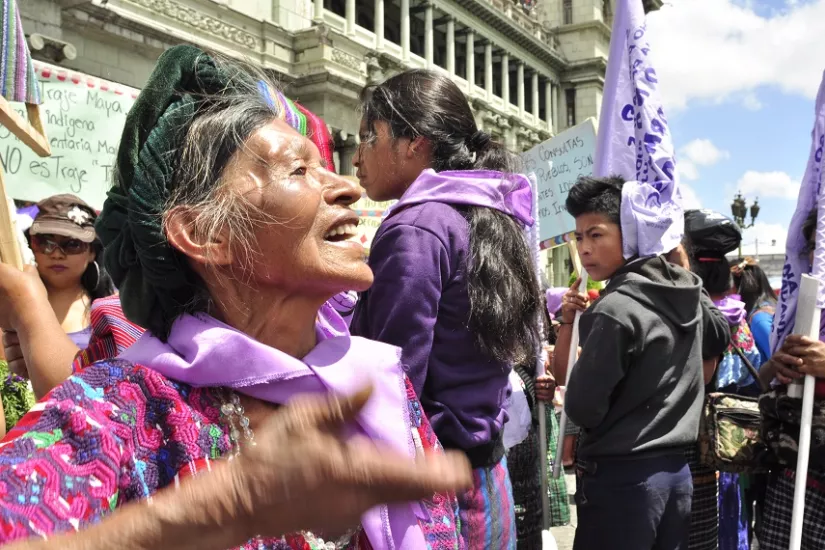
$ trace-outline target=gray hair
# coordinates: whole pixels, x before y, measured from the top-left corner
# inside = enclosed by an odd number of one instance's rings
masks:
[[[246,271],[257,251],[254,236],[254,230],[262,224],[274,222],[242,193],[230,192],[224,174],[228,165],[237,152],[246,149],[246,143],[255,132],[281,115],[278,103],[264,96],[262,92],[277,93],[278,87],[262,71],[247,65],[218,58],[216,63],[222,71],[231,74],[231,91],[198,98],[201,106],[187,128],[180,147],[177,152],[178,162],[172,178],[169,197],[162,210],[162,225],[165,229],[169,221],[169,215],[174,209],[184,206],[193,214],[192,227],[194,234],[208,239],[219,233],[227,234],[233,250],[241,252],[241,268]],[[199,288],[181,313],[194,313],[211,309],[212,299],[199,277],[193,277]],[[171,329],[172,318],[165,329]]]

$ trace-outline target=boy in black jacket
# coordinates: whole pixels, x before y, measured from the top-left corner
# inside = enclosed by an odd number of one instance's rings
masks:
[[[574,550],[674,550],[687,548],[692,488],[691,476],[685,457],[685,447],[696,444],[703,393],[702,358],[722,354],[730,340],[728,324],[703,291],[700,278],[660,257],[623,259],[620,215],[622,178],[607,178],[583,178],[570,190],[565,207],[576,220],[576,238],[583,267],[594,281],[610,280],[600,297],[580,318],[580,339],[582,351],[566,389],[565,409],[571,421],[582,428],[576,466],[578,521]],[[563,315],[567,324],[583,303],[574,291],[569,293]]]

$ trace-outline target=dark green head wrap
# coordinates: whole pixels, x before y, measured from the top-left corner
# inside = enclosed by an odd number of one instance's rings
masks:
[[[170,197],[172,177],[188,127],[203,101],[203,97],[228,92],[232,80],[207,54],[194,46],[176,46],[161,55],[153,72],[128,115],[117,155],[114,183],[97,221],[96,230],[105,247],[103,262],[119,290],[123,310],[128,319],[142,327],[155,328],[174,318],[197,300],[199,282],[180,254],[173,250],[165,236],[162,225],[162,212]]]

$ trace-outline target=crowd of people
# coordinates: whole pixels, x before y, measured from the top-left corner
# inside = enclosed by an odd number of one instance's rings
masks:
[[[126,120],[110,191],[100,214],[75,195],[58,195],[39,202],[26,236],[37,264],[22,271],[0,264],[0,325],[9,371],[30,382],[37,405],[5,428],[0,448],[0,544],[16,549],[198,548],[203,549],[537,549],[548,543],[542,500],[548,500],[550,526],[570,522],[566,485],[539,467],[545,447],[549,466],[559,459],[576,472],[577,549],[746,549],[758,538],[761,550],[787,549],[794,473],[790,460],[776,462],[769,473],[719,472],[707,465],[697,441],[705,396],[715,392],[767,398],[765,408],[786,406],[781,387],[806,373],[825,378],[825,344],[793,335],[772,355],[770,341],[776,297],[758,263],[746,258],[729,264],[724,239],[693,231],[690,221],[705,214],[687,212],[683,243],[665,254],[627,258],[623,255],[622,177],[582,178],[570,189],[565,208],[575,218],[578,255],[589,278],[606,284],[594,293],[543,285],[526,232],[535,222],[533,190],[515,155],[478,128],[465,95],[446,75],[426,70],[405,71],[363,91],[360,145],[353,161],[361,188],[335,173],[330,136],[322,120],[289,99],[263,73],[185,45],[165,51]],[[825,469],[811,462],[803,549],[825,548]],[[363,191],[375,201],[395,200],[367,253],[354,238],[358,219],[351,208]],[[567,456],[555,456],[562,406],[579,433]],[[575,325],[579,331],[578,361],[568,365]],[[544,403],[546,441],[539,441],[539,403]],[[32,404],[6,391],[3,402]],[[804,233],[814,247],[815,218]],[[786,416],[778,431],[794,430]]]

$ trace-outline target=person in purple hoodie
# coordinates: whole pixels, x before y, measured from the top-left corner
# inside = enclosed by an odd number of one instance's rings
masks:
[[[431,71],[411,70],[364,90],[359,149],[353,160],[359,181],[371,199],[379,201],[399,199],[375,235],[368,262],[375,275],[372,287],[361,295],[350,327],[354,334],[399,346],[408,374],[436,433],[445,448],[464,450],[474,468],[475,488],[459,497],[463,533],[470,549],[515,548],[514,511],[501,431],[507,419],[505,404],[509,390],[508,376],[513,364],[535,360],[539,339],[540,291],[524,229],[533,224],[530,182],[517,172],[519,159],[478,128],[465,96],[448,77]]]

